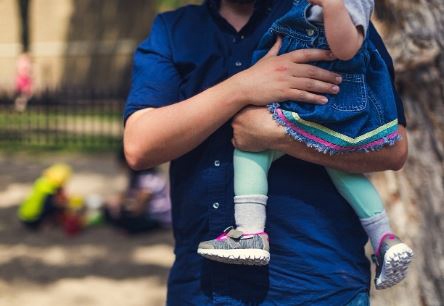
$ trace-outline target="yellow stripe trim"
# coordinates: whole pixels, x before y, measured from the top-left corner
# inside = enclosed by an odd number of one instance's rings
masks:
[[[291,112],[293,118],[302,124],[306,125],[311,127],[322,131],[335,137],[347,142],[354,144],[358,143],[372,137],[381,132],[398,124],[398,118],[374,130],[360,136],[356,138],[352,138],[346,135],[339,133],[319,124],[302,119],[297,113]]]

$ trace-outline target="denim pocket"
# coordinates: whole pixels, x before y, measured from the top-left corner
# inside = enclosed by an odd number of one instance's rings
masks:
[[[336,110],[351,112],[358,112],[364,110],[367,106],[368,101],[367,94],[366,85],[364,80],[365,78],[363,74],[342,74],[343,81],[340,85],[340,92],[336,95],[329,95],[330,106]]]

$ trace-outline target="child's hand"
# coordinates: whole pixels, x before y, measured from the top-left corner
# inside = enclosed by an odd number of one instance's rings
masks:
[[[310,3],[314,5],[317,5],[323,7],[328,4],[329,5],[337,5],[342,4],[345,2],[342,0],[309,0]]]

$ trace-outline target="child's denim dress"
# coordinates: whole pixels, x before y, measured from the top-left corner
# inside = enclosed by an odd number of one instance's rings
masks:
[[[392,145],[399,140],[397,113],[395,100],[391,81],[388,69],[374,45],[367,38],[364,42],[362,48],[354,58],[348,61],[319,62],[314,65],[342,74],[343,81],[340,86],[340,93],[336,95],[327,95],[329,102],[324,105],[317,105],[292,101],[271,104],[269,108],[277,122],[286,128],[288,134],[297,140],[324,153],[334,154],[343,152],[362,151],[368,152],[380,149],[386,145]],[[307,19],[307,13],[311,5],[307,0],[295,0],[292,8],[289,12],[274,23],[263,38],[253,57],[253,62],[257,61],[265,55],[275,43],[277,36],[281,36],[283,40],[281,54],[300,49],[312,48],[329,49],[323,26],[310,23]]]

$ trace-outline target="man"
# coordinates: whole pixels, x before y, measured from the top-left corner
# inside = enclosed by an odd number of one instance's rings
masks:
[[[330,52],[318,50],[297,51],[278,57],[279,41],[262,61],[250,68],[251,56],[261,37],[274,21],[288,11],[294,1],[288,0],[208,0],[203,5],[187,7],[157,16],[149,38],[141,44],[136,53],[132,88],[125,111],[125,149],[127,158],[132,168],[143,169],[172,160],[170,171],[176,260],[170,274],[167,305],[359,305],[368,305],[369,265],[364,253],[364,246],[367,239],[354,212],[335,189],[322,166],[326,166],[350,172],[363,172],[401,169],[407,154],[407,142],[404,128],[400,127],[404,139],[396,145],[378,152],[365,154],[356,153],[332,157],[318,153],[288,138],[282,128],[277,126],[264,106],[272,101],[296,100],[311,103],[325,103],[323,94],[340,92],[340,75],[311,66],[307,63],[332,59]],[[196,255],[197,243],[211,238],[223,231],[227,224],[233,224],[233,146],[246,151],[278,150],[288,154],[271,166],[267,228],[270,237],[272,258],[269,267],[255,267],[226,265],[207,261]],[[378,35],[372,27],[371,38],[392,68],[390,59]],[[399,104],[400,123],[405,123],[401,104]]]

